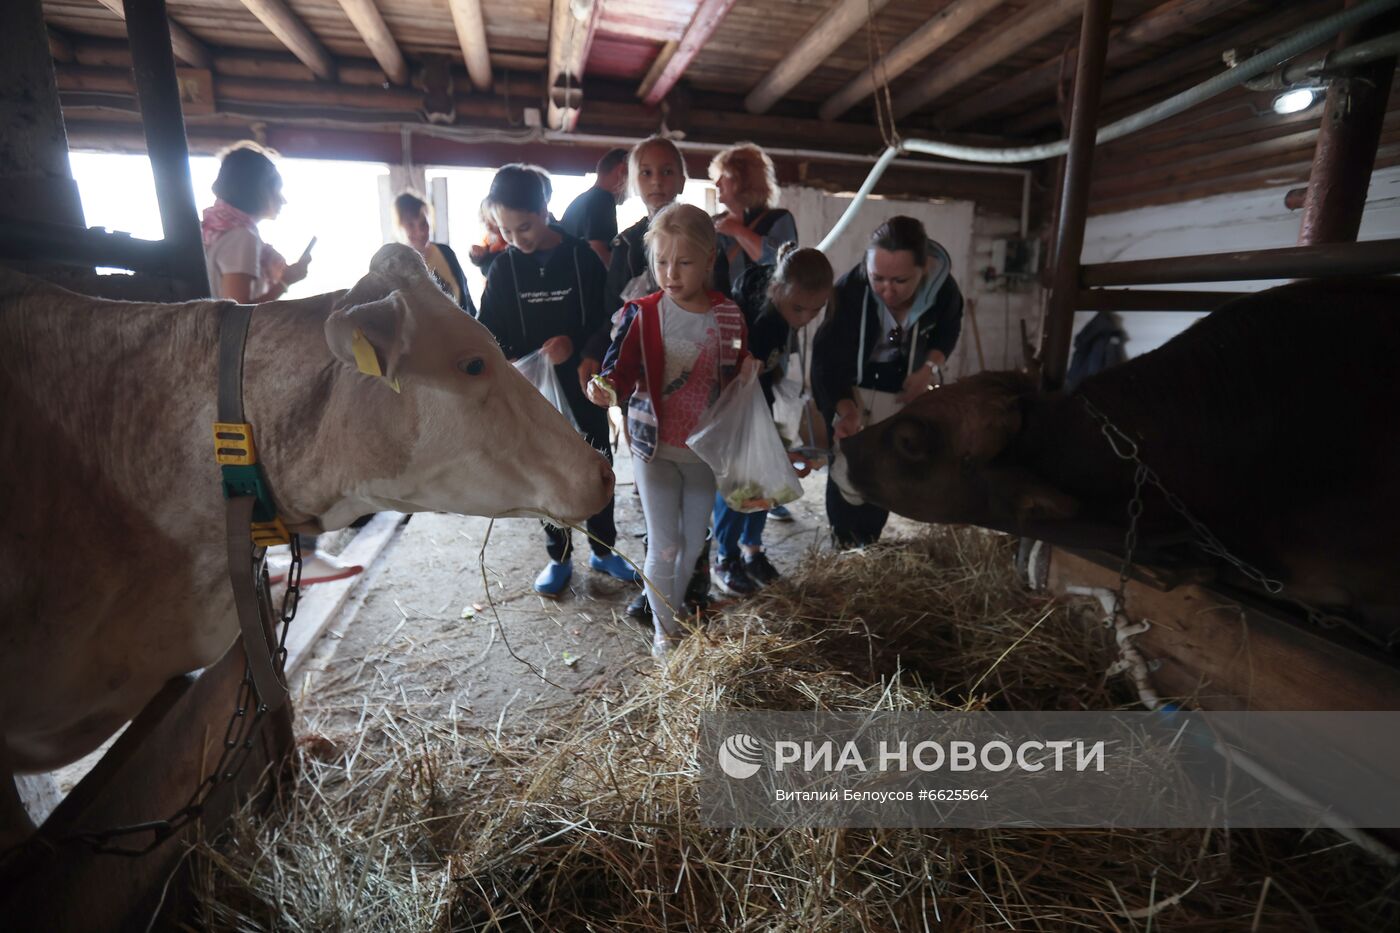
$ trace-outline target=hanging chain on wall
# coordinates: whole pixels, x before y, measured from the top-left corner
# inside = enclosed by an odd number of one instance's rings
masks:
[[[1138,537],[1138,524],[1144,509],[1144,490],[1149,483],[1161,494],[1169,506],[1187,522],[1199,547],[1208,555],[1223,560],[1271,596],[1285,599],[1304,611],[1311,623],[1324,628],[1343,627],[1372,644],[1389,651],[1395,649],[1395,638],[1382,638],[1342,616],[1322,610],[1286,592],[1284,584],[1233,554],[1208,527],[1194,516],[1179,497],[1166,488],[1159,475],[1140,458],[1138,444],[1085,396],[1081,394],[1080,398],[1089,414],[1098,424],[1113,453],[1121,460],[1134,464],[1134,491],[1128,505],[1128,527],[1124,542],[1124,558],[1120,568],[1114,606],[1115,617],[1121,612],[1126,619],[1126,590]]]

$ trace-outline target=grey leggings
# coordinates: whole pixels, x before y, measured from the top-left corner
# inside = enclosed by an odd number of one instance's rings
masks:
[[[648,581],[647,592],[657,633],[673,637],[681,632],[674,615],[679,610],[698,555],[704,546],[716,489],[715,477],[709,466],[701,462],[677,462],[658,458],[648,463],[635,457],[633,468],[647,528],[647,549],[643,570]]]

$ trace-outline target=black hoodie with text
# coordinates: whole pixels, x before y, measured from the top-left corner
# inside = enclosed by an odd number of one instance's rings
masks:
[[[551,250],[526,254],[511,246],[492,263],[481,300],[478,319],[494,335],[506,357],[513,361],[539,349],[549,338],[567,335],[575,348],[568,359],[555,368],[577,423],[591,435],[601,422],[606,433],[606,413],[587,401],[579,384],[577,370],[584,357],[600,360],[607,343],[609,320],[605,302],[606,268],[587,243],[562,233],[562,241]]]

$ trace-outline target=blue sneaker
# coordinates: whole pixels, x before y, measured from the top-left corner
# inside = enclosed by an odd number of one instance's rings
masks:
[[[590,557],[590,567],[594,570],[602,572],[628,583],[641,583],[641,577],[635,569],[623,558],[615,552],[611,552],[607,555],[602,557],[595,554]]]
[[[534,590],[541,595],[553,598],[557,598],[567,586],[572,576],[572,562],[562,563],[551,561],[541,572],[537,577],[534,583]]]
[[[787,507],[783,505],[777,505],[767,511],[770,519],[780,522],[788,522],[793,521],[793,516]]]

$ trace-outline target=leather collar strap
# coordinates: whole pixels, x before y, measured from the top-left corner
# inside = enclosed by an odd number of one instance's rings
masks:
[[[218,423],[215,427],[216,452],[225,475],[224,490],[226,501],[226,538],[229,572],[248,666],[260,704],[270,711],[281,707],[289,693],[275,658],[277,640],[269,595],[260,593],[262,562],[260,554],[255,560],[252,530],[259,504],[271,504],[264,484],[255,480],[251,485],[229,482],[230,463],[243,465],[238,468],[261,479],[261,467],[257,465],[250,430],[244,421],[242,390],[244,351],[253,306],[228,303],[220,306],[220,330],[218,384]],[[230,440],[229,429],[238,426],[247,429],[245,438]],[[241,451],[224,445],[228,443],[236,446],[242,440]]]

